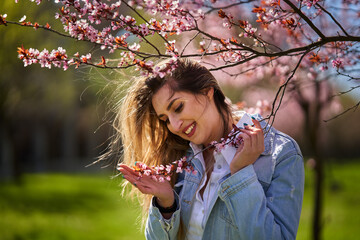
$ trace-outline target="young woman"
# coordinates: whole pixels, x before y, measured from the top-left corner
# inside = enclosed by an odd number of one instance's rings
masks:
[[[187,60],[180,60],[176,69],[164,77],[141,78],[136,81],[126,96],[115,122],[119,131],[123,148],[123,162],[118,166],[125,179],[133,185],[133,192],[138,190],[147,214],[143,214],[147,218],[145,232],[146,239],[295,239],[300,217],[303,194],[304,176],[303,159],[297,143],[288,136],[266,125],[259,115],[250,117],[245,113],[234,113],[226,102],[225,97],[214,77],[206,68],[197,63]],[[150,176],[140,175],[132,167],[137,161],[150,165],[166,165],[184,156],[191,157],[197,155],[190,161],[197,173],[183,172],[173,176],[171,181],[156,181]],[[236,148],[229,145],[219,152],[207,147],[211,142],[226,138],[234,124],[241,128],[242,144]]]

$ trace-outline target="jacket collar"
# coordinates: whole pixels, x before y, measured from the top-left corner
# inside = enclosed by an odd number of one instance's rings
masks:
[[[275,136],[275,132],[276,130],[269,125],[265,120],[264,120],[260,122],[261,126],[263,129],[265,137],[264,140],[265,149],[261,155],[268,155],[272,154],[273,150],[274,140]],[[261,117],[260,119],[262,119]]]

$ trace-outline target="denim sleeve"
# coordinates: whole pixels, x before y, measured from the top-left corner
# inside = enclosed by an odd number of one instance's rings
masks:
[[[295,153],[278,160],[275,169],[272,180],[266,194],[257,178],[253,165],[249,165],[228,178],[220,184],[219,197],[224,201],[232,220],[235,224],[242,239],[296,239],[296,235],[298,227],[301,212],[304,184],[304,168],[302,156]]]
[[[175,200],[177,204],[177,209],[169,220],[164,219],[161,214],[159,210],[154,203],[155,199],[153,197],[149,210],[149,215],[146,224],[145,231],[145,235],[146,239],[157,240],[172,240],[177,238],[177,233],[179,228],[180,220],[180,209],[179,198],[177,194],[175,194]]]

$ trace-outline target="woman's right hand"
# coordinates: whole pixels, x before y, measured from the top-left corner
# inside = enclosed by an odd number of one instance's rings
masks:
[[[161,207],[166,208],[172,206],[175,200],[173,190],[169,182],[165,180],[165,181],[161,182],[154,180],[151,176],[141,175],[137,172],[135,170],[124,164],[120,164],[118,169],[122,173],[124,178],[136,187],[144,194],[151,194],[157,198],[157,202]]]

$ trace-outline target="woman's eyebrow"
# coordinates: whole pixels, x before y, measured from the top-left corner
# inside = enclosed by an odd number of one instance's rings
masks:
[[[176,98],[172,99],[167,107],[167,111],[169,111],[174,102],[180,98],[179,96],[178,98]],[[157,117],[160,119],[165,115],[163,114],[161,114]]]
[[[179,96],[178,98],[174,98],[169,104],[167,108],[167,110],[170,110],[171,107],[176,100],[180,98]]]

